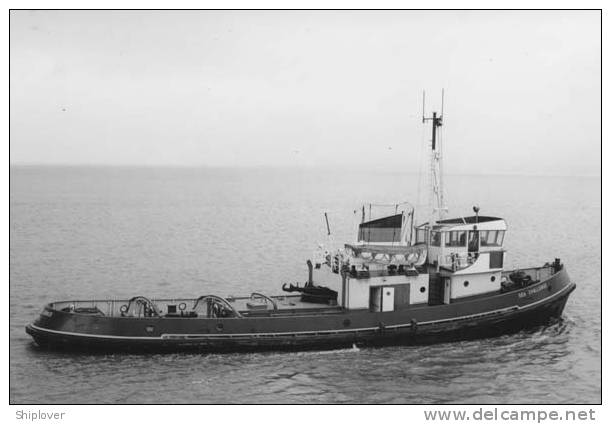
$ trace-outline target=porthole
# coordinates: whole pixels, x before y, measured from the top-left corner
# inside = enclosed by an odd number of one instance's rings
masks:
[[[154,331],[154,326],[146,326],[145,329],[147,333],[153,333]]]
[[[219,332],[222,332],[224,327],[222,323],[218,323],[216,326],[216,330]]]
[[[496,280],[495,276],[491,276],[490,280],[493,282]]]
[[[469,281],[464,281],[464,287],[468,287],[469,285]]]
[[[343,322],[344,327],[346,327],[350,326],[351,322],[349,319],[345,319]]]
[[[423,293],[427,290],[426,289],[423,285],[420,289],[420,292]]]

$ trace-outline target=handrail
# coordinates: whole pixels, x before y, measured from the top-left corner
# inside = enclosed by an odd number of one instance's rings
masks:
[[[227,300],[219,296],[213,295],[205,295],[197,298],[192,309],[195,310],[197,307],[200,301],[205,300],[211,299],[217,303],[219,303],[226,307],[233,312],[236,317],[241,318],[243,317]]]
[[[477,260],[477,256],[474,256],[472,253],[462,254],[455,253],[439,257],[444,260],[440,262],[439,266],[447,267],[449,266],[454,271],[462,270],[467,268],[474,264]]]
[[[157,307],[152,301],[147,298],[143,296],[135,296],[130,299],[129,300],[127,305],[124,311],[120,311],[126,314],[130,309],[133,303],[139,303],[149,307],[154,313],[157,316],[161,316],[160,312]]]
[[[251,299],[253,299],[256,297],[260,297],[265,299],[269,301],[273,305],[273,309],[278,311],[278,307],[276,301],[266,295],[257,292],[253,292],[251,295]]]

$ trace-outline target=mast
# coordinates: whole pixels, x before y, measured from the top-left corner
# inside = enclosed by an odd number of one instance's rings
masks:
[[[423,115],[422,122],[431,121],[432,131],[430,158],[430,175],[429,198],[429,225],[433,225],[433,223],[444,218],[447,208],[445,204],[443,182],[442,139],[439,132],[443,122],[443,90],[442,92],[442,113],[437,117],[437,112],[433,112],[431,117],[424,117],[424,93],[423,96]]]

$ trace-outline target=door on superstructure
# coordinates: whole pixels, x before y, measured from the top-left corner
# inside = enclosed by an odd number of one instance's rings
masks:
[[[443,278],[444,286],[444,301],[443,299],[444,304],[449,304],[451,300],[451,279],[449,278]]]
[[[393,287],[383,287],[382,290],[382,311],[384,312],[393,311],[394,309],[394,302],[395,288]]]
[[[407,307],[410,303],[410,283],[404,284],[394,286],[395,290],[394,297],[394,309],[396,310],[401,309]]]
[[[370,311],[373,312],[378,312],[382,311],[382,287],[378,286],[373,286],[375,287],[370,287]]]

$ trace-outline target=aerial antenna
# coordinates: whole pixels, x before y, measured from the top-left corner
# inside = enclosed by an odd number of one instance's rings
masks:
[[[331,233],[328,219],[327,212],[324,213],[324,214],[327,230],[327,236],[331,236]]]
[[[425,120],[425,92],[423,89],[422,102],[422,121],[424,124]]]
[[[444,98],[444,89],[442,89],[441,96],[441,113],[433,112],[431,117],[424,116],[425,108],[425,102],[424,104],[425,94],[423,90],[423,123],[431,121],[432,132],[430,156],[430,182],[429,205],[431,212],[429,223],[433,223],[433,212],[438,212],[439,219],[443,219],[444,212],[447,210],[444,200],[443,179],[442,152],[442,146],[441,133],[437,133],[442,124],[443,120]]]
[[[443,118],[444,106],[444,90],[442,87],[441,98],[441,115]]]

